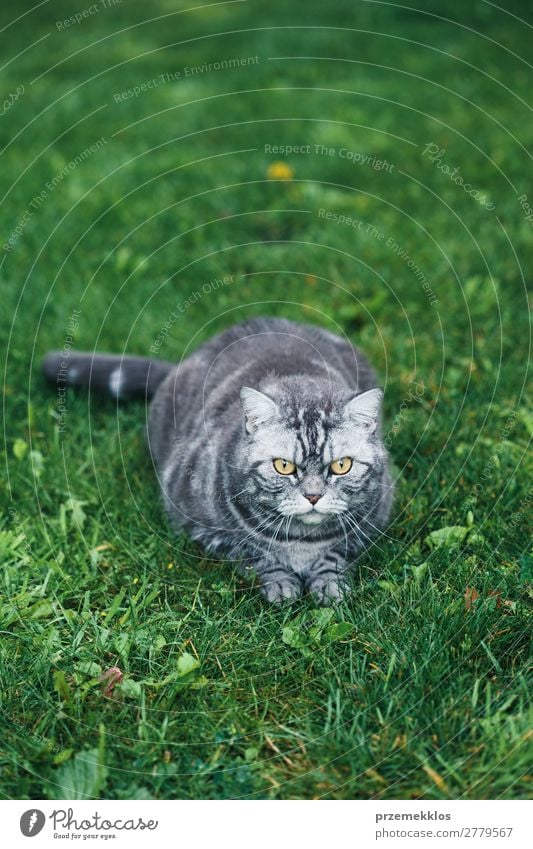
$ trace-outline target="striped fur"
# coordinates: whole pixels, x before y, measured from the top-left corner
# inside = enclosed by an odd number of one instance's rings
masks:
[[[42,370],[46,377],[60,386],[86,386],[97,391],[104,392],[121,399],[136,395],[152,396],[159,385],[174,367],[173,363],[145,358],[103,354],[93,354],[77,352],[49,352],[42,361]]]
[[[348,586],[349,564],[374,539],[388,519],[393,498],[387,455],[380,437],[381,390],[364,355],[345,340],[322,329],[280,319],[260,318],[235,326],[211,339],[177,366],[157,361],[72,354],[69,360],[75,374],[67,382],[92,384],[117,396],[142,392],[152,396],[147,437],[170,521],[200,542],[208,551],[221,552],[257,573],[265,599],[275,602],[298,597],[304,591],[312,592],[321,605],[341,599]],[[328,464],[343,457],[353,457],[352,469],[345,475],[332,475]],[[272,461],[279,456],[296,464],[296,474],[285,476],[277,473]],[[51,354],[45,361],[45,371],[52,380],[58,361]]]

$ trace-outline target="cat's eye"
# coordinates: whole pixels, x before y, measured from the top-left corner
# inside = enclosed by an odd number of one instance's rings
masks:
[[[295,473],[296,469],[296,465],[290,461],[286,460],[282,458],[276,458],[273,462],[274,467],[277,472],[282,475],[290,475]]]
[[[332,462],[329,467],[331,472],[336,475],[343,475],[350,471],[352,464],[352,459],[348,457],[343,458],[339,459]]]

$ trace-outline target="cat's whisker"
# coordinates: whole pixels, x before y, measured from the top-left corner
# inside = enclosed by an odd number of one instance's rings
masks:
[[[388,535],[384,530],[379,528],[372,523],[367,517],[358,517],[358,520],[365,522],[370,525],[370,526],[379,536],[384,538],[392,542],[398,542],[394,538]]]
[[[344,517],[354,532],[356,536],[362,535],[367,541],[370,547],[377,547],[381,551],[376,541],[369,536],[365,532],[357,523],[354,517],[350,516],[347,512]]]
[[[280,521],[276,527],[273,535],[268,547],[266,556],[268,557],[270,553],[280,531],[282,526],[285,521],[285,517],[281,517]]]
[[[285,520],[285,517],[281,517],[280,521],[277,525],[271,539],[265,554],[261,556],[261,560],[268,564],[270,561],[270,553]],[[263,581],[264,585],[268,585],[269,581]]]
[[[249,485],[245,486],[241,491],[230,497],[226,499],[231,502],[235,501],[245,493],[250,494],[248,495],[253,496],[253,492],[250,490]]]
[[[239,549],[246,551],[245,543],[257,536],[260,532],[265,531],[274,525],[277,520],[277,517],[266,516],[268,517],[263,518],[256,524],[248,527],[248,532],[244,535],[239,536],[234,540],[233,549]]]
[[[293,515],[290,515],[288,521],[285,535],[287,544],[289,544],[289,533],[290,527],[293,517]]]
[[[342,519],[339,514],[340,523],[344,534],[345,540],[345,558],[349,557],[348,556],[348,549],[349,545],[348,540],[348,534],[346,528]]]
[[[261,531],[265,530],[271,527],[276,523],[277,517],[272,518],[268,517],[262,520],[255,525],[250,528],[248,533],[244,536],[239,538],[242,545],[250,538],[257,534]]]

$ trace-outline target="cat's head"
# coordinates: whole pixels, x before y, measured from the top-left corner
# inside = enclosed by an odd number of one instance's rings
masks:
[[[364,508],[371,494],[374,501],[380,495],[378,485],[386,455],[380,436],[380,420],[383,391],[377,387],[357,395],[351,395],[325,381],[306,381],[304,386],[295,378],[285,378],[263,391],[242,387],[241,398],[244,414],[244,456],[259,500],[269,511],[306,525],[318,525],[331,518],[345,515],[347,523],[354,513]]]

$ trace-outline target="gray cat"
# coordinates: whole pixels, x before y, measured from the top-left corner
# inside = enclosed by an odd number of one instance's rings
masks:
[[[383,393],[365,356],[348,342],[321,328],[273,318],[257,318],[230,328],[210,340],[178,364],[142,358],[71,353],[65,363],[63,354],[49,353],[42,365],[47,378],[70,385],[89,385],[120,398],[137,393],[152,396],[147,437],[171,523],[186,531],[209,551],[223,553],[257,573],[263,594],[271,603],[294,598],[309,590],[322,605],[340,600],[348,588],[349,565],[388,521],[393,494],[387,454],[380,437],[380,416]]]

